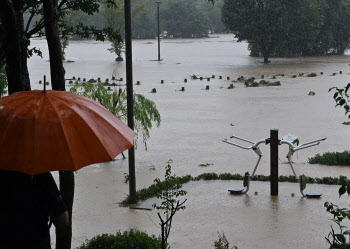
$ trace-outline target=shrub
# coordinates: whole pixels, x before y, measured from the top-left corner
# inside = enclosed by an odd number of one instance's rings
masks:
[[[214,243],[213,247],[216,249],[230,249],[229,245],[230,245],[224,233],[222,235],[218,232],[219,239],[216,241],[214,241]],[[239,248],[235,246],[233,247],[231,248],[233,249],[237,249]]]
[[[124,231],[122,234],[119,230],[116,234],[104,234],[98,235],[89,240],[85,242],[79,247],[77,249],[161,249],[161,240],[155,237],[154,235],[150,236],[144,232],[134,229],[129,230],[131,231]]]
[[[321,155],[320,154],[316,154],[315,156],[308,159],[308,162],[311,164],[333,165],[345,166],[349,166],[350,164],[350,151],[346,151],[342,152],[327,152]]]

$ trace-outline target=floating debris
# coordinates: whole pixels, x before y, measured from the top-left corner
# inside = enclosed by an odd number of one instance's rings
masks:
[[[315,73],[311,73],[306,76],[308,77],[316,77],[318,75]]]
[[[314,96],[315,94],[315,92],[311,91],[307,94],[310,96]]]
[[[211,163],[207,163],[205,164],[199,164],[198,166],[202,167],[206,167],[211,165],[215,165]]]

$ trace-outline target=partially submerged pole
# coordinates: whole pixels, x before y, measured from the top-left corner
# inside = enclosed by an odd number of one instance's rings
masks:
[[[278,129],[274,129],[270,130],[270,140],[269,138],[270,146],[270,195],[275,196],[279,195],[278,194],[278,148],[279,144],[278,135]]]
[[[160,58],[160,3],[159,1],[155,2],[157,3],[157,22],[158,38],[158,61],[162,60]]]
[[[134,112],[133,93],[133,80],[132,57],[132,45],[131,22],[131,7],[130,0],[124,0],[125,25],[125,45],[126,51],[125,49],[126,61],[126,74],[127,96],[127,106],[128,126],[134,131],[134,117],[133,110]],[[135,152],[134,148],[128,149],[129,169],[129,196],[132,201],[136,196],[136,185],[135,162]]]

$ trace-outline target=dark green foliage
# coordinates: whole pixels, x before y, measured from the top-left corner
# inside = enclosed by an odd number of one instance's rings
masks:
[[[154,235],[150,236],[144,232],[139,231],[135,229],[131,229],[130,231],[120,232],[120,231],[115,234],[104,234],[98,235],[89,240],[88,240],[76,249],[161,249],[161,240],[155,237]]]
[[[344,0],[267,0],[224,0],[224,4],[222,10],[222,19],[226,27],[233,32],[240,41],[244,40],[248,41],[251,55],[256,56],[264,56],[264,62],[268,62],[268,57],[273,56],[281,56],[285,57],[307,55],[343,54],[345,50],[349,47],[350,29],[350,0]]]
[[[198,9],[194,2],[185,0],[171,0],[162,6],[161,16],[162,22],[162,30],[166,30],[168,32],[168,36],[176,38],[185,38],[202,37],[207,36],[208,31],[207,18]]]
[[[75,82],[74,86],[70,90],[70,91],[90,98],[98,102],[119,118],[125,122],[127,118],[127,104],[126,106],[127,97],[126,90],[113,91],[111,92],[107,91],[102,83],[93,84],[91,83],[85,83]],[[134,93],[134,118],[135,122],[134,127],[137,132],[136,136],[135,145],[136,147],[139,136],[141,136],[144,146],[147,151],[147,140],[149,137],[149,131],[153,126],[154,123],[159,128],[161,121],[161,117],[159,113],[155,103],[142,95]]]
[[[305,51],[305,55],[314,55],[337,54],[343,54],[345,50],[349,48],[350,26],[350,4],[349,0],[326,0],[326,2],[323,6],[322,15],[323,13],[324,21],[322,27],[314,45],[307,51]]]
[[[208,180],[243,180],[245,175],[226,173],[217,174],[213,172],[211,173],[204,173],[194,177],[190,175],[186,175],[182,177],[176,177],[172,180],[170,184],[173,185],[180,183],[180,184],[184,184],[191,181]],[[137,191],[138,196],[138,200],[142,201],[157,196],[157,194],[165,190],[166,189],[166,185],[163,181],[159,181],[146,188]],[[306,177],[306,183],[310,183],[331,185],[335,185],[339,184],[339,178],[335,177],[324,177],[320,178],[316,177],[314,178],[310,177]],[[290,175],[291,176],[285,176],[281,175],[279,178],[279,182],[289,182],[296,183],[297,181],[294,176]],[[252,179],[252,181],[270,181],[270,176],[260,175],[255,175]],[[122,205],[127,205],[133,202],[127,198],[120,203]]]
[[[321,154],[323,155],[317,154],[313,157],[309,158],[308,161],[310,164],[314,164],[331,165],[350,166],[350,151],[346,151],[342,152],[328,152]]]
[[[190,175],[185,175],[187,176],[180,177],[176,177],[172,179],[166,183],[165,181],[158,181],[153,184],[147,188],[142,189],[138,191],[138,197],[140,201],[144,200],[157,196],[158,193],[160,193],[165,190],[167,186],[174,186],[178,184],[184,184],[192,180]]]
[[[197,11],[201,12],[207,19],[207,29],[209,29],[211,33],[222,33],[226,31],[226,27],[224,25],[221,20],[221,10],[223,3],[221,0],[217,0],[214,5],[212,2],[200,1],[201,5],[197,8],[198,10]]]
[[[343,231],[347,227],[341,224],[345,220],[350,220],[350,209],[346,208],[341,208],[334,204],[329,202],[325,202],[324,206],[325,206],[327,212],[333,215],[333,220],[337,225],[339,230],[340,231],[336,233],[332,226],[331,231],[326,238],[327,243],[330,245],[330,249],[335,248],[350,248],[350,239],[347,240],[345,235],[348,235],[350,232],[350,230]],[[339,192],[339,197],[346,193],[350,196],[350,181],[344,176],[340,176],[339,184],[341,185]]]
[[[7,79],[7,78],[5,70],[5,66],[2,66],[4,67],[0,68],[0,97],[5,96],[3,95],[7,94],[7,90],[6,89],[8,84]]]

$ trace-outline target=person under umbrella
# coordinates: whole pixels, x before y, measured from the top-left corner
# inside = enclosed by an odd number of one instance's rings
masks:
[[[51,173],[45,173],[34,176],[12,171],[0,171],[0,194],[1,198],[0,215],[0,247],[4,249],[51,249],[49,229],[52,223],[55,225],[56,229],[63,231],[67,230],[69,221],[67,209],[64,203]]]
[[[0,249],[50,249],[50,242],[48,221],[49,217],[57,229],[65,229],[69,225],[67,210],[63,202],[53,178],[49,172],[54,171],[74,171],[91,164],[112,160],[123,151],[134,146],[134,131],[101,105],[91,99],[68,92],[47,90],[22,91],[0,98],[0,189],[1,196]]]

